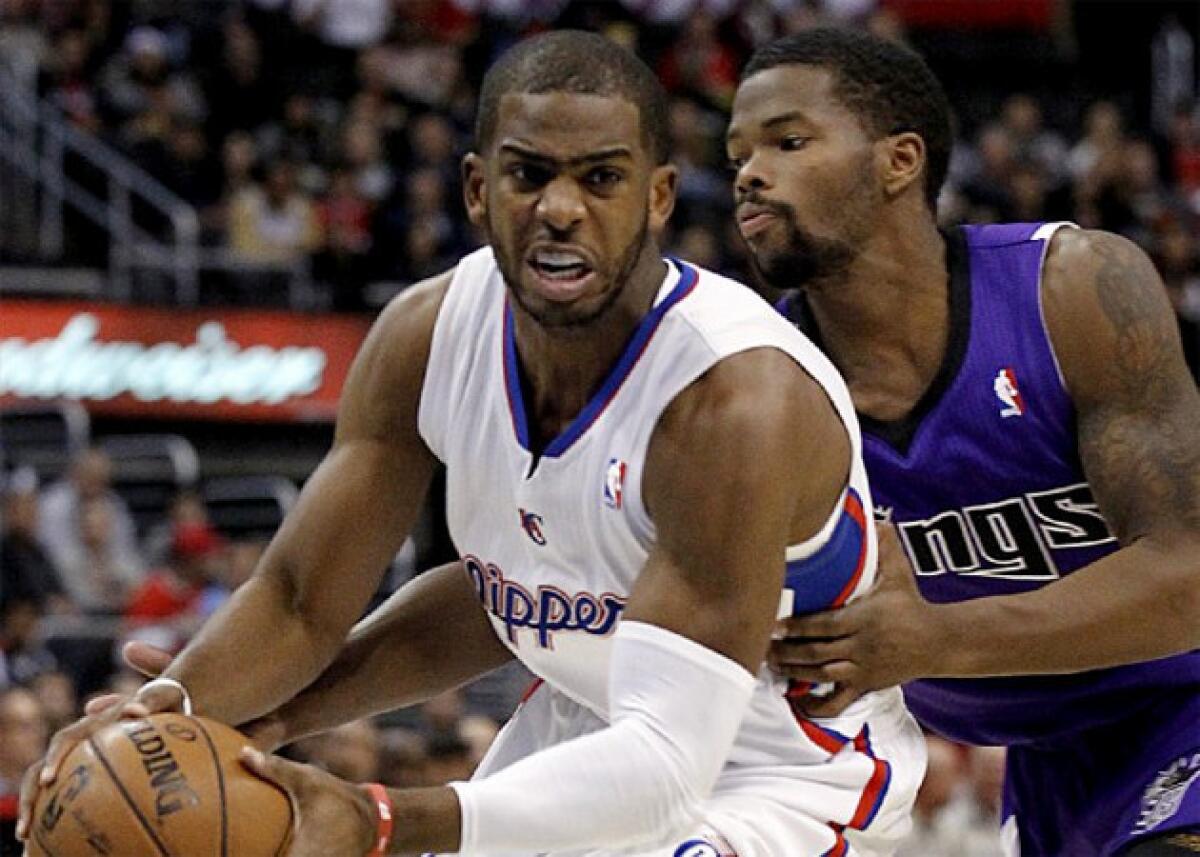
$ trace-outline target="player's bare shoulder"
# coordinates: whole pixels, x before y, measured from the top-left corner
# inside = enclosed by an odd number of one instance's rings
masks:
[[[1047,327],[1069,388],[1076,401],[1091,394],[1134,393],[1156,377],[1171,377],[1185,370],[1178,341],[1178,329],[1166,292],[1152,262],[1140,248],[1121,236],[1097,230],[1061,229],[1054,235],[1046,257],[1043,276],[1043,301]],[[1094,388],[1101,378],[1118,387],[1101,391]]]
[[[390,302],[379,316],[354,361],[341,402],[338,424],[338,435],[342,440],[350,433],[365,433],[385,438],[393,433],[397,425],[416,425],[416,413],[438,314],[454,275],[452,269],[408,288]]]

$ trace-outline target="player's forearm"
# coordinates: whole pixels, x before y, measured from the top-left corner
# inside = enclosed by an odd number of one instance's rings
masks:
[[[229,724],[240,724],[272,711],[314,680],[335,656],[342,642],[341,636],[308,620],[294,606],[278,577],[257,575],[235,593],[227,604],[209,620],[164,674],[181,681],[188,690],[197,712]]]
[[[491,629],[459,563],[453,563],[424,573],[396,593],[355,628],[334,661],[312,684],[279,710],[284,743],[377,713],[422,702],[500,666],[512,657]]]
[[[946,664],[942,675],[956,677],[1068,673],[1146,661],[1200,648],[1200,548],[1189,541],[1146,538],[1138,541],[1049,586],[1018,595],[998,596],[934,607],[943,616]]]

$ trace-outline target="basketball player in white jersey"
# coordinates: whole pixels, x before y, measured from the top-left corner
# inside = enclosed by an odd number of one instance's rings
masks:
[[[404,853],[790,857],[887,854],[908,829],[908,810],[924,769],[923,743],[896,690],[869,694],[837,718],[816,722],[796,715],[793,703],[810,688],[782,683],[763,664],[778,615],[840,604],[871,585],[876,549],[856,421],[847,391],[832,367],[806,339],[746,287],[662,256],[654,238],[673,208],[677,172],[667,163],[664,94],[648,69],[624,50],[594,35],[562,31],[522,43],[490,70],[482,92],[476,152],[465,160],[467,211],[491,242],[448,273],[407,291],[385,311],[359,354],[345,392],[334,446],[249,581],[165,672],[125,706],[116,706],[61,733],[36,779],[49,788],[62,753],[90,729],[119,716],[192,704],[198,713],[239,725],[277,709],[285,741],[307,731],[432,696],[517,656],[544,680],[509,723],[472,782],[415,790],[365,790],[284,760],[250,755],[247,764],[290,790],[300,810],[296,857]],[[420,576],[343,642],[412,524],[437,461],[447,467],[449,524],[464,561]],[[21,834],[37,837],[25,811]]]

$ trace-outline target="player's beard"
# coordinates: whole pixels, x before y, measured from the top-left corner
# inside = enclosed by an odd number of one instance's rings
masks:
[[[602,319],[615,304],[627,285],[637,265],[649,239],[648,213],[644,212],[642,222],[634,238],[619,258],[612,275],[608,275],[599,268],[595,273],[610,284],[608,289],[602,293],[602,300],[598,304],[583,311],[573,306],[563,306],[530,300],[523,287],[521,277],[525,263],[523,259],[513,259],[493,244],[497,264],[512,296],[522,310],[544,328],[565,331],[583,329]]]
[[[786,229],[784,249],[755,253],[752,248],[749,255],[753,270],[761,281],[775,290],[787,290],[840,281],[845,278],[850,267],[859,254],[851,242],[817,236],[801,227],[792,206],[779,201],[766,201],[751,193],[745,200],[768,209],[782,222]]]

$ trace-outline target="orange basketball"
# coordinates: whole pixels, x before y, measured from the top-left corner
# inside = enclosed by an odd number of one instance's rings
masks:
[[[292,810],[284,792],[245,769],[236,756],[247,741],[233,729],[208,719],[169,713],[112,724],[78,745],[64,760],[55,783],[39,795],[27,843],[27,857],[277,857],[285,853],[291,836]]]

